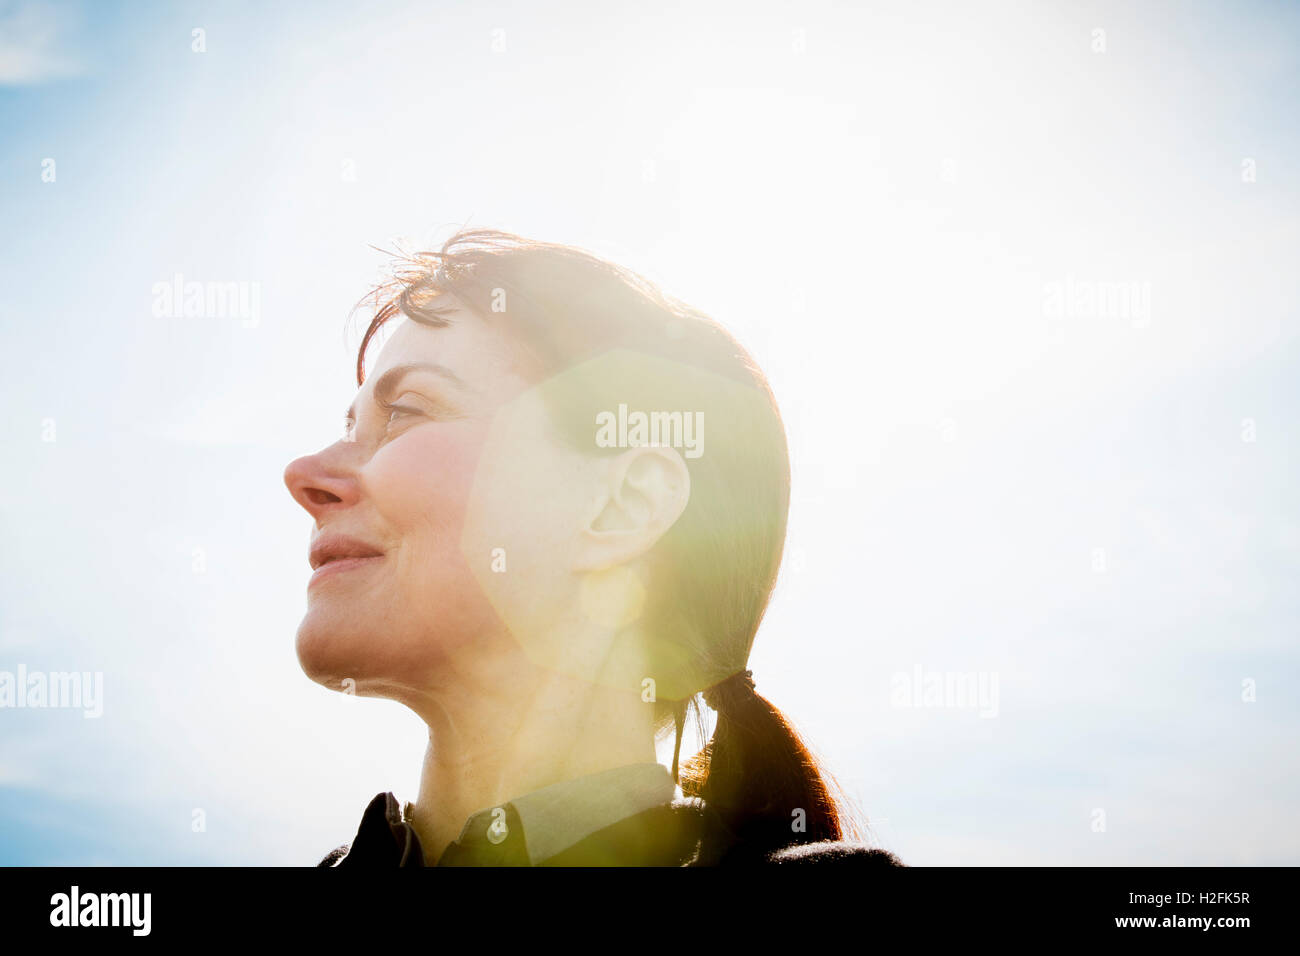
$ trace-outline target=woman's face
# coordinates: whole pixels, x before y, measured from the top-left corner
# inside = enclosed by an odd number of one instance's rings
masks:
[[[464,310],[451,314],[449,327],[431,328],[405,319],[394,331],[352,405],[346,436],[323,450],[290,463],[284,475],[289,491],[313,518],[307,609],[297,635],[297,655],[307,675],[326,686],[400,698],[439,683],[441,672],[455,671],[470,649],[477,659],[507,647],[508,634],[483,585],[491,575],[505,573],[532,596],[547,594],[562,600],[570,578],[568,545],[593,492],[583,458],[556,439],[531,388],[523,358],[505,333]],[[504,440],[500,419],[509,419]]]

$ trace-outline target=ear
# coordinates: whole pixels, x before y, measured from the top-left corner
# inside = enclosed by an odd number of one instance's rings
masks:
[[[608,461],[598,500],[594,503],[589,521],[581,532],[575,571],[597,571],[627,563],[648,552],[684,511],[690,497],[690,473],[679,452],[670,446],[638,446],[630,449]]]

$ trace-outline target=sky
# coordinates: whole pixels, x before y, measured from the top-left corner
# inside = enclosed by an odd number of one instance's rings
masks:
[[[358,302],[396,244],[429,245],[467,224],[579,245],[643,273],[722,322],[753,352],[771,381],[790,436],[793,488],[785,567],[749,662],[758,688],[802,729],[868,819],[874,839],[914,865],[1298,865],[1297,803],[1300,324],[1299,8],[1289,3],[555,3],[73,3],[0,1],[0,323],[7,362],[0,394],[0,672],[102,674],[100,709],[0,706],[0,864],[308,865],[351,837],[368,799],[383,790],[414,798],[425,728],[396,703],[337,695],[310,682],[297,666],[293,637],[304,608],[310,522],[281,482],[286,463],[335,440],[353,391]],[[237,293],[194,314],[166,297],[176,281]]]

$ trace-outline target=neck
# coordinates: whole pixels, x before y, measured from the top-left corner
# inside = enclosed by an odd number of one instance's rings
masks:
[[[455,692],[422,709],[429,731],[418,796],[409,819],[420,839],[427,864],[433,865],[475,812],[501,805],[538,788],[633,763],[655,761],[653,705],[642,701],[636,693],[614,690],[575,678],[530,669],[525,680],[487,680],[468,688],[461,674]]]

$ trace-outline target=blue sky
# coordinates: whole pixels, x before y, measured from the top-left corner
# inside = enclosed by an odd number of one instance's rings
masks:
[[[1300,864],[1296,822],[1298,468],[1299,8],[1285,3],[902,4],[634,4],[342,4],[0,2],[0,314],[7,360],[0,425],[0,669],[103,672],[105,714],[0,708],[0,863],[307,864],[347,839],[376,791],[414,796],[423,728],[396,704],[335,696],[302,677],[292,647],[305,589],[308,521],[280,483],[285,463],[334,439],[352,392],[349,311],[383,265],[372,245],[429,241],[466,222],[584,246],[646,273],[732,328],[768,371],[791,433],[794,489],[786,569],[750,662],[760,689],[797,721],[867,813],[881,842],[914,864]],[[176,276],[258,288],[257,319],[155,315],[155,287]],[[919,667],[924,675],[997,675],[997,716],[960,706],[898,707],[893,688]],[[1107,312],[1097,298],[1131,289],[1134,298]]]

